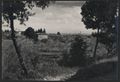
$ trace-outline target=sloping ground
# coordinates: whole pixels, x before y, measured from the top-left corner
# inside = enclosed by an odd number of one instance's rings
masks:
[[[62,67],[58,65],[55,59],[60,56],[61,53],[58,53],[59,50],[60,52],[68,48],[65,47],[68,45],[68,42],[65,42],[55,41],[51,39],[49,39],[46,43],[38,41],[35,45],[31,40],[23,38],[17,38],[18,44],[21,50],[21,53],[24,59],[24,61],[28,70],[31,74],[31,77],[35,77],[33,79],[38,79],[50,80],[54,81],[57,80],[63,80],[67,79],[71,77],[71,80],[73,77],[78,78],[79,78],[79,72],[78,69],[74,68],[75,69],[70,68]],[[21,73],[21,71],[18,60],[14,47],[11,40],[4,40],[3,38],[2,45],[2,55],[3,62],[2,62],[4,66],[3,67],[4,70],[3,75],[5,77],[9,77],[9,79],[19,79],[23,78],[24,79],[20,73]],[[85,77],[86,78],[92,75],[88,74],[90,75],[87,76],[87,73],[90,72],[91,74],[92,73],[91,70],[94,71],[94,70],[95,69],[95,71],[99,71],[101,68],[101,66],[105,67],[105,69],[108,71],[106,68],[107,67],[109,67],[109,65],[107,63],[104,65],[97,65],[92,67],[92,66],[87,69],[81,69],[84,71],[89,70],[86,72],[83,72],[82,74],[86,76]],[[113,69],[111,65],[111,63],[110,62],[110,69]],[[101,49],[98,51],[102,51]],[[104,63],[106,60],[105,61],[102,60]],[[92,46],[92,44],[89,45]],[[102,69],[104,69],[103,67]],[[77,75],[76,73],[77,71]],[[84,76],[82,77],[84,78]],[[18,78],[19,77],[21,78]],[[81,74],[81,72],[80,73]]]
[[[58,75],[54,76],[49,76],[49,75],[45,77],[44,78],[45,81],[66,81],[64,80],[69,81],[70,81],[74,80],[72,81],[76,80],[74,81],[81,80],[90,80],[88,81],[93,80],[115,80],[117,78],[116,75],[117,74],[116,71],[117,62],[115,61],[117,61],[117,57],[112,57],[114,58],[104,59],[103,59],[95,63],[97,64],[93,65],[92,65],[86,68],[81,69],[80,68],[78,72],[78,68],[73,70],[71,70],[71,72],[62,73]],[[80,72],[80,76],[79,74]]]
[[[101,62],[94,65],[92,65],[82,69],[78,69],[80,70],[73,76],[66,81],[73,81],[88,80],[99,80],[97,79],[102,80],[111,80],[116,79],[116,76],[117,72],[116,74],[117,66],[117,62],[116,57],[111,58],[113,59],[104,60],[104,63],[103,60],[99,61]]]
[[[74,74],[75,74],[78,69],[79,68],[70,68],[59,66],[56,59],[59,59],[61,55],[61,53],[57,53],[59,52],[57,50],[59,49],[63,50],[59,47],[62,47],[61,43],[59,46],[57,43],[55,45],[48,42],[49,45],[43,43],[37,42],[39,43],[35,44],[30,40],[26,39],[20,40],[22,39],[18,40],[18,45],[20,48],[22,56],[24,59],[25,64],[29,74],[29,80],[40,80],[38,81],[48,80],[46,81],[53,80],[51,81],[60,80],[69,77],[70,77]],[[6,79],[18,80],[19,79],[26,79],[22,76],[21,71],[18,59],[13,45],[11,40],[3,40],[2,47],[2,55],[3,63],[2,61],[3,69],[3,78]],[[52,49],[58,47],[57,48],[56,51],[58,52],[55,52],[55,49],[54,50]],[[43,51],[41,51],[41,49],[38,48],[42,48]],[[49,53],[47,52],[45,51],[49,51]],[[47,50],[46,48],[47,46]]]

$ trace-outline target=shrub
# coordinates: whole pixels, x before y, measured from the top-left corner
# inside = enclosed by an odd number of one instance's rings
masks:
[[[35,32],[34,34],[34,37],[33,38],[35,44],[38,40],[38,36]]]
[[[82,37],[78,36],[77,36],[74,41],[71,45],[70,53],[69,54],[65,53],[64,53],[62,61],[63,64],[69,66],[85,66],[87,63],[86,49],[87,47],[86,43],[83,39]]]
[[[59,32],[57,32],[57,35],[61,35],[61,33]]]
[[[46,43],[48,40],[49,39],[42,39],[41,42]]]
[[[35,44],[38,40],[38,35],[37,35],[32,27],[28,27],[25,31],[25,32],[22,33],[27,37],[25,38],[33,39]]]
[[[29,27],[25,30],[24,34],[27,38],[32,39],[33,39],[34,35],[34,29],[32,27]]]

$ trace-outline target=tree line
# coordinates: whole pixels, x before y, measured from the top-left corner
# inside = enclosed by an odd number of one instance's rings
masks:
[[[46,29],[44,28],[43,30],[42,28],[35,31],[37,33],[46,33]]]

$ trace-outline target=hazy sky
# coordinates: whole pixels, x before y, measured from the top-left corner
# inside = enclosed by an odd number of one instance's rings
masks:
[[[55,33],[59,31],[59,32],[64,33],[78,33],[82,32],[81,33],[89,34],[93,31],[91,30],[87,30],[85,27],[85,26],[81,20],[82,17],[80,13],[81,13],[81,6],[85,3],[82,1],[58,1],[54,4],[52,4],[47,8],[43,10],[40,8],[35,8],[31,11],[36,13],[33,17],[32,15],[26,23],[25,21],[26,26],[22,25],[19,25],[19,21],[16,20],[15,23],[15,29],[18,30],[24,30],[28,27],[34,27],[35,30],[39,28],[45,28],[48,34],[49,33]],[[2,27],[5,29],[8,27]]]

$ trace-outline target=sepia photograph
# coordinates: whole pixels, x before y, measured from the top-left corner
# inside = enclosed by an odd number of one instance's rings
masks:
[[[50,0],[2,0],[2,39],[2,80],[21,80],[44,81],[73,81],[108,80],[118,80],[118,61],[117,46],[118,32],[119,4],[119,0],[90,0],[70,1],[64,0],[66,1]]]

